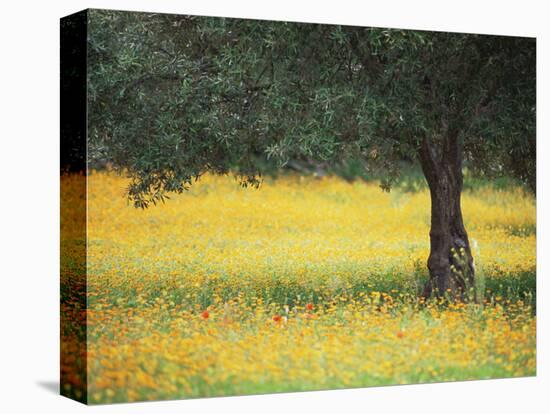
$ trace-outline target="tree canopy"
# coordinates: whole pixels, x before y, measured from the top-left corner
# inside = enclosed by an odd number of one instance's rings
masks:
[[[387,174],[383,185],[388,188],[397,175],[400,159],[418,159],[423,142],[434,156],[441,158],[449,136],[455,136],[463,149],[463,159],[473,172],[489,175],[510,174],[535,189],[535,74],[536,41],[528,38],[280,22],[143,13],[91,10],[88,19],[88,114],[90,159],[105,159],[128,172],[132,179],[128,195],[138,208],[163,200],[168,192],[181,192],[205,172],[225,173],[231,170],[240,175],[244,184],[257,184],[264,160],[283,166],[291,160],[303,158],[332,163],[355,158],[363,160],[369,168],[382,168]]]

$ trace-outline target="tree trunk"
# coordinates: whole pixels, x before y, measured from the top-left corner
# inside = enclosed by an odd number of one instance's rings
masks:
[[[461,194],[463,185],[462,168],[462,151],[457,132],[445,138],[439,149],[432,143],[426,139],[422,143],[419,153],[422,168],[430,189],[431,203],[430,254],[428,260],[428,266],[430,278],[424,289],[423,296],[428,297],[432,295],[439,296],[447,294],[454,298],[465,300],[473,296],[475,269],[467,233],[464,227],[461,208]]]

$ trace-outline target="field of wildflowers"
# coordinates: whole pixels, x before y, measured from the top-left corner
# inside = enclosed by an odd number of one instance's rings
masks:
[[[322,178],[287,176],[265,181],[259,190],[241,188],[232,177],[205,176],[185,194],[173,197],[165,204],[141,211],[128,204],[124,196],[127,180],[112,173],[92,173],[88,180],[87,383],[90,403],[100,403],[198,397],[535,375],[536,369],[536,318],[535,305],[536,233],[535,199],[518,188],[495,189],[488,186],[466,191],[463,196],[463,213],[474,249],[480,289],[484,296],[483,304],[453,304],[440,300],[420,301],[417,296],[427,276],[425,266],[429,248],[429,195],[426,190],[382,192],[376,184],[359,181],[351,183],[335,177]],[[71,225],[70,212],[61,225]],[[86,373],[72,373],[74,381]],[[66,183],[75,177],[65,176]]]

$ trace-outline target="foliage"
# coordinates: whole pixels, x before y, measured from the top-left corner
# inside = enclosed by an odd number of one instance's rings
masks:
[[[398,175],[399,159],[415,160],[420,142],[428,136],[436,152],[448,134],[458,134],[464,143],[465,158],[473,171],[488,176],[512,173],[535,189],[535,39],[325,25],[91,10],[88,21],[90,159],[109,160],[130,174],[129,198],[140,208],[164,200],[166,193],[183,191],[202,174],[236,172],[245,184],[257,185],[267,160],[281,166],[296,158],[332,164],[354,158],[362,160],[364,168],[385,171],[383,187],[388,189]]]

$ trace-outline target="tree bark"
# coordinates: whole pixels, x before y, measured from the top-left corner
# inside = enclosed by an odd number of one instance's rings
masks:
[[[451,133],[437,146],[427,139],[423,140],[419,153],[422,168],[430,189],[431,204],[430,254],[428,259],[429,279],[423,291],[423,297],[449,295],[456,299],[466,300],[473,295],[475,270],[468,237],[463,221],[461,206],[461,195],[463,186],[462,165],[462,150],[459,140],[458,133]]]

